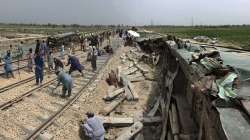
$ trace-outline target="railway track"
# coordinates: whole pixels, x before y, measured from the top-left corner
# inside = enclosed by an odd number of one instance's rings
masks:
[[[105,66],[110,57],[109,55],[103,55],[105,56],[98,57],[97,64],[98,71],[95,73],[91,71],[84,70],[84,77],[80,76],[77,72],[72,74],[73,79],[74,83],[74,87],[72,91],[72,96],[67,99],[60,97],[61,93],[61,89],[58,88],[55,92],[51,93],[50,90],[49,85],[57,85],[56,79],[53,79],[45,83],[41,86],[26,92],[19,96],[1,105],[0,104],[0,108],[2,111],[0,114],[0,139],[33,139],[37,138],[43,130],[44,130],[49,126],[66,110],[81,96],[83,92],[86,88],[89,85],[95,80],[98,73],[101,68]]]
[[[58,117],[74,103],[82,94],[86,87],[94,81],[98,73],[98,72],[94,73],[94,72],[85,70],[84,73],[85,73],[84,77],[80,77],[78,73],[73,73],[72,75],[74,82],[74,87],[72,91],[72,96],[68,99],[62,99],[60,96],[62,90],[58,89],[53,93],[48,93],[49,90],[48,85],[57,85],[56,79],[51,80],[41,86],[31,90],[16,98],[1,105],[0,106],[0,110],[7,110],[0,115],[0,118],[5,120],[4,122],[9,124],[7,125],[12,127],[4,130],[18,130],[16,135],[22,139],[26,138],[29,139],[34,139],[44,130],[50,125],[52,124],[54,120]],[[98,58],[98,71],[105,65],[109,58],[109,56],[103,56]],[[6,134],[0,134],[0,139],[8,137],[2,137]],[[18,114],[18,118],[14,118],[16,117],[11,115]],[[0,121],[1,126],[4,126],[2,122]],[[3,132],[0,127],[0,133]],[[9,107],[15,105],[16,106],[9,108]],[[46,115],[48,118],[44,118]],[[22,134],[26,134],[23,137]],[[15,103],[19,102],[17,105]],[[25,100],[22,102],[19,101]],[[45,115],[43,113],[46,112]]]
[[[73,98],[72,98],[60,109],[56,112],[48,119],[32,132],[27,138],[27,140],[33,140],[37,138],[40,134],[42,132],[54,122],[58,117],[74,103],[82,94],[85,89],[86,91],[86,87],[89,85],[96,79],[97,75],[102,67],[108,62],[109,57],[105,56],[107,57],[103,57],[103,59],[98,59],[101,60],[102,60],[101,64],[100,62],[99,65],[98,72],[94,74],[88,78],[87,77],[88,81],[85,82],[81,88],[77,91],[76,92]],[[104,60],[104,63],[103,61]]]
[[[35,80],[35,76],[33,76],[28,78],[27,78],[23,80],[17,82],[3,87],[1,88],[0,89],[0,93],[2,93],[9,90],[14,88],[18,86],[20,86],[27,83],[32,81]],[[79,51],[81,53],[79,53],[74,56],[85,55],[87,54],[83,54],[83,53]],[[46,76],[46,73],[45,74]]]
[[[31,76],[33,77],[30,77],[26,79],[22,80],[12,84],[5,86],[1,88],[0,89],[0,93],[2,93],[16,87],[26,83],[34,80],[35,78],[35,76]]]
[[[49,80],[40,86],[35,86],[33,89],[33,87],[29,89],[26,88],[25,92],[24,93],[20,95],[19,91],[17,94],[18,95],[12,95],[15,96],[10,98],[13,98],[8,101],[1,104],[0,105],[0,110],[2,110],[6,109],[16,103],[23,100],[24,98],[29,96],[33,94],[33,92],[41,89],[48,86],[52,83],[56,81],[56,76],[53,74],[52,76],[50,75],[49,74],[50,78],[47,77],[46,76],[45,80]],[[14,88],[18,88],[16,87],[23,84],[27,84],[29,82],[33,81],[35,78],[35,76],[28,78],[19,82],[15,83],[0,89],[0,93],[2,93],[6,91],[10,90]],[[81,53],[77,55],[82,55],[83,59],[87,59],[86,58],[86,53]],[[8,93],[8,94],[12,94],[10,93],[12,92]],[[83,62],[85,60],[81,61]],[[85,62],[84,66],[86,64]],[[53,78],[50,77],[55,77]],[[21,88],[23,88],[22,86]]]

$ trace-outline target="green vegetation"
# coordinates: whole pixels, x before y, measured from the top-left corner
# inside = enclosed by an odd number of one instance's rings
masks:
[[[170,34],[175,35],[182,38],[193,38],[193,37],[202,35],[203,36],[207,36],[211,38],[217,38],[221,41],[232,44],[237,45],[245,49],[246,49],[250,50],[250,26],[245,25],[242,26],[197,26],[193,27],[175,26],[150,26],[144,27],[148,30],[153,30],[153,31],[165,34]]]
[[[93,32],[102,30],[111,28],[109,27],[111,26],[97,26],[99,25],[91,26],[83,26],[75,24],[69,25],[64,25],[48,24],[44,25],[32,24],[8,24],[0,23],[0,32],[3,33],[27,33],[40,34],[49,35],[61,33],[76,31],[85,32]]]

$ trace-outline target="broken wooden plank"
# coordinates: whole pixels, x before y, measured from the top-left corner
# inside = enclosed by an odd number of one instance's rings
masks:
[[[174,140],[178,140],[179,138],[178,133],[176,133],[176,129],[177,129],[175,124],[174,123],[173,119],[174,121],[172,111],[170,108],[169,113],[170,126],[171,130],[172,134],[173,134]]]
[[[139,95],[137,93],[134,89],[134,87],[130,81],[129,81],[127,85],[133,96],[134,101],[135,100],[138,100],[139,99]]]
[[[139,69],[134,67],[133,67],[131,68],[130,68],[127,70],[123,72],[123,74],[128,75],[134,73]]]
[[[142,132],[138,133],[135,137],[134,140],[144,140],[144,136]]]
[[[127,97],[128,100],[138,100],[139,98],[138,94],[136,93],[132,84],[128,79],[126,75],[122,75],[121,77],[123,85],[124,85],[125,93]]]
[[[250,114],[250,101],[248,100],[241,100],[242,105],[245,110],[246,111],[249,116]]]
[[[131,79],[143,76],[143,74],[139,72],[136,73],[132,75],[131,75],[126,76],[130,79]]]
[[[167,140],[172,140],[173,138],[173,136],[169,130],[168,129],[167,136]]]
[[[143,125],[142,123],[138,121],[139,122],[136,122],[130,127],[121,132],[121,135],[115,140],[130,140],[143,129]]]
[[[121,73],[121,66],[118,66],[116,70],[116,73],[118,81],[119,82],[122,80],[120,79]]]
[[[180,133],[180,129],[178,117],[176,105],[173,103],[171,105],[171,111],[173,124],[171,125],[173,125],[172,129],[173,127],[172,132],[174,135],[176,134],[179,134]]]
[[[155,103],[153,108],[151,109],[147,115],[147,116],[152,117],[155,115],[159,107],[160,103],[160,97],[158,97],[156,103]]]
[[[125,91],[126,99],[129,101],[133,100],[133,95],[128,87],[129,86],[126,86],[124,87]]]
[[[168,123],[169,112],[168,114],[170,107],[172,95],[173,83],[173,82],[175,78],[179,71],[179,65],[177,65],[177,67],[174,73],[170,75],[172,76],[171,77],[168,83],[169,84],[168,89],[169,87],[169,92],[167,94],[167,102],[166,102],[167,104],[165,110],[166,108],[165,115],[167,116],[164,116],[165,120],[163,124],[163,129],[162,134],[160,140],[165,140],[166,135],[166,131]]]
[[[124,96],[120,98],[121,99],[115,100],[113,101],[104,108],[102,108],[104,109],[100,111],[100,113],[106,116],[107,115],[111,112],[119,105],[120,105],[120,103],[124,101],[126,97]]]
[[[179,138],[182,140],[196,140],[198,138],[197,134],[179,134]]]
[[[118,127],[126,126],[130,126],[134,123],[134,119],[131,117],[123,117],[125,118],[117,117],[100,117],[103,121],[104,126],[110,126],[108,127],[113,126],[120,126]]]
[[[109,92],[108,95],[107,94],[104,98],[104,100],[108,101],[112,100],[119,95],[125,92],[125,89],[123,88],[119,88],[121,89],[118,89],[112,92]]]
[[[134,65],[144,74],[148,73],[149,71],[149,70],[145,68],[138,64]]]
[[[125,94],[127,98],[127,100],[133,100],[133,95],[128,87],[128,83],[129,81],[125,75],[122,75],[121,77],[121,81],[123,85],[125,90]]]
[[[146,80],[145,79],[145,77],[141,76],[142,77],[130,78],[128,79],[132,82],[138,82]]]
[[[156,79],[153,73],[152,72],[150,73],[144,74],[146,80],[152,81],[156,81]]]
[[[112,126],[117,127],[127,127],[131,126],[134,122],[139,122],[143,123],[143,125],[147,126],[156,125],[160,124],[162,122],[162,118],[160,116],[152,117],[144,117],[141,115],[136,115],[133,117],[113,117],[101,116],[97,116],[100,117],[102,119],[105,126],[114,127]]]
[[[143,124],[146,125],[156,125],[162,123],[162,117],[160,116],[157,116],[153,117],[143,117]]]

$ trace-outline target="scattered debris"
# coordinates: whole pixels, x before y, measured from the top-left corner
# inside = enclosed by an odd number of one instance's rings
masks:
[[[123,96],[122,97],[116,100],[114,100],[100,111],[100,113],[104,115],[105,116],[106,116],[110,113],[118,106],[120,105],[118,104],[121,104],[126,98],[127,97]]]
[[[125,89],[123,88],[121,88],[114,91],[110,92],[108,92],[108,95],[104,97],[104,100],[107,101],[111,101],[112,100],[121,94],[125,92]]]
[[[131,139],[143,129],[143,124],[140,122],[135,122],[131,127],[124,129],[125,130],[121,132],[119,136],[116,140],[129,140]]]

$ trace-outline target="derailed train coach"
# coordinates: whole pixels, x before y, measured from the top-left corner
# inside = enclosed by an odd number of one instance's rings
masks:
[[[98,35],[104,37],[102,38],[106,38],[111,35],[111,30],[103,30],[105,31],[94,32],[96,33],[79,32],[71,32],[60,34],[49,36],[47,39],[47,43],[50,48],[50,49],[54,50],[58,50],[64,44],[65,47],[70,46],[70,44],[71,42],[76,43],[81,43],[86,37],[89,41],[93,41],[93,37],[94,38]]]
[[[67,45],[68,47],[69,43],[74,42],[80,42],[80,40],[79,33],[75,32],[69,32],[67,33],[66,33],[50,36],[47,38],[47,42],[49,47],[53,50],[55,50],[59,49],[60,45],[61,47],[63,43],[66,47]]]
[[[164,37],[160,37],[145,39],[138,41],[138,44],[142,50],[151,56],[150,54],[157,54],[159,57],[159,61],[157,67],[159,69],[160,77],[158,81],[160,97],[162,104],[161,104],[163,121],[162,126],[161,139],[166,139],[213,140],[249,140],[250,134],[250,100],[249,96],[250,84],[250,71],[249,52],[242,50],[238,50],[213,46],[197,46],[192,43],[188,43],[184,40],[169,36]]]

